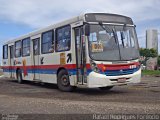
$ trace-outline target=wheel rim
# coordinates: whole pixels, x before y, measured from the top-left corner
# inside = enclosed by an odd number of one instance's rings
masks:
[[[63,75],[61,79],[61,82],[63,86],[68,86],[69,84],[69,80],[67,75]]]

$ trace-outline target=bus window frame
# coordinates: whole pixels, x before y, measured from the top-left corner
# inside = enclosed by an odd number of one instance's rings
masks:
[[[8,44],[4,45],[3,46],[3,59],[7,59],[8,59]],[[7,47],[7,54],[6,52],[7,56],[6,58],[5,58],[4,54],[5,54],[4,48]]]
[[[23,57],[22,56],[22,40],[17,40],[19,41],[15,41],[15,51],[14,49],[15,55],[14,54],[15,58]],[[20,52],[20,56],[16,56],[16,50],[19,50],[17,49],[16,48],[16,43],[19,43],[17,42],[21,42]]]
[[[69,23],[68,25],[66,25],[59,27],[55,29],[55,52],[61,52],[70,51],[71,49],[71,40],[72,38],[71,31],[72,33],[71,29],[72,31],[71,26]],[[65,50],[59,50],[61,51],[57,50],[57,40],[58,42],[57,37],[57,32],[60,28],[61,29],[66,27],[70,27],[70,44],[69,42],[70,46],[69,49]]]
[[[39,55],[40,53],[43,54],[47,54],[52,53],[56,50],[54,49],[55,47],[53,49],[53,51],[43,52],[43,46],[42,48],[43,44],[50,43],[48,42],[43,43],[43,36],[45,33],[52,32],[52,42],[51,40],[53,46],[55,42],[54,37],[54,29],[53,29],[51,30],[46,31],[41,34],[41,40],[39,48],[41,45],[41,51],[39,51]]]
[[[33,55],[35,56],[40,55],[40,37],[39,37],[35,39],[31,39],[34,41],[36,41],[37,39],[38,43],[39,44],[35,44],[39,46],[37,46],[38,53],[35,53],[35,51],[34,46],[35,48],[34,44],[35,45],[33,41]]]
[[[22,55],[20,56],[25,57],[30,56],[31,50],[30,51],[31,45],[31,40],[29,36],[28,38],[22,39],[21,43],[21,47],[22,51],[21,49],[22,54],[21,52]],[[25,48],[29,48],[29,55],[24,55],[23,53],[23,49]],[[26,40],[29,40],[29,46],[25,47],[23,46],[23,42]]]
[[[10,57],[12,60],[15,56],[14,55],[14,50],[15,48],[14,47],[16,46],[12,45],[8,47],[11,47],[9,48],[13,47],[13,51],[10,51]]]

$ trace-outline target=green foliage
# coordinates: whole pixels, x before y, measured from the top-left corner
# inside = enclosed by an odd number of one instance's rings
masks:
[[[157,76],[158,75],[159,76],[160,75],[160,71],[156,70],[143,70],[142,73],[142,75],[150,75]]]
[[[140,60],[141,64],[146,65],[146,62],[151,56],[152,58],[157,57],[158,54],[156,50],[152,48],[153,49],[141,48],[140,49],[140,53],[141,59]],[[159,63],[159,65],[160,65],[160,64]]]
[[[147,58],[152,57],[157,57],[158,54],[156,50],[152,48],[153,49],[140,48],[140,56],[143,56]]]

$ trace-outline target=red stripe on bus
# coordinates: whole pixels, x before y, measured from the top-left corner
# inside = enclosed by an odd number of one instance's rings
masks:
[[[26,66],[27,69],[57,69],[61,67],[67,68],[68,69],[75,69],[76,68],[76,64],[69,64],[65,65],[39,65],[33,66],[35,65],[31,66]],[[18,68],[22,69],[25,67],[21,66],[3,66],[4,69],[17,69]]]
[[[140,64],[138,63],[140,62],[134,62],[136,63],[124,64],[113,64],[115,65],[111,64],[110,65],[108,64],[97,64],[98,68],[102,69],[100,68],[105,67],[107,71],[108,70],[115,70],[126,69],[130,69],[131,64],[132,65],[136,65],[137,68]],[[76,69],[76,64],[67,64],[65,65],[39,65],[33,66],[35,65],[30,66],[26,66],[27,69],[57,69],[61,67],[63,67],[67,69]],[[3,66],[2,69],[4,68],[7,69],[16,69],[18,68],[23,69],[23,66]],[[86,64],[86,68],[89,69],[91,69],[91,65],[90,64]]]
[[[129,66],[135,65],[137,67],[141,64],[138,62],[134,62],[136,63],[122,64],[116,64],[112,65],[102,64],[97,65],[99,69],[100,68],[106,67],[104,68],[107,70],[116,70],[127,69],[131,69],[131,67]]]

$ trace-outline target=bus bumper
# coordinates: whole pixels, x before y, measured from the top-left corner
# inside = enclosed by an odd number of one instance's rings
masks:
[[[88,78],[88,87],[91,88],[100,87],[113,86],[120,85],[124,85],[132,83],[139,83],[141,80],[141,69],[138,70],[138,71],[132,74],[127,75],[115,76],[105,76],[107,75],[97,73],[92,71],[89,75]],[[127,79],[123,82],[118,82],[120,81],[118,80],[123,78]]]

